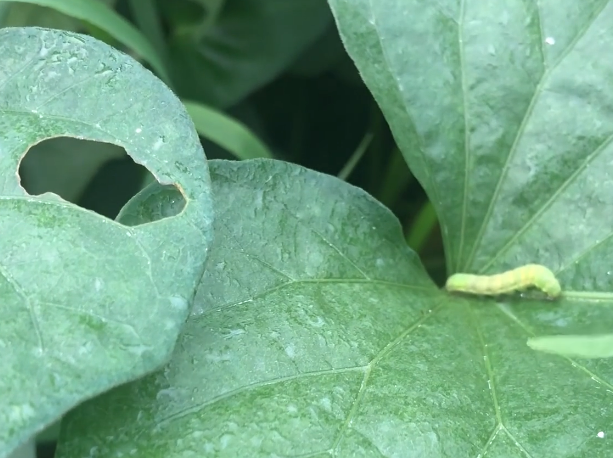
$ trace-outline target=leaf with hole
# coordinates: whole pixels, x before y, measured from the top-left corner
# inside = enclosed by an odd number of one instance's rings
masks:
[[[195,286],[204,268],[212,216],[208,170],[196,131],[180,101],[156,78],[133,59],[96,40],[74,33],[32,28],[0,29],[0,240],[0,353],[0,457],[4,455],[83,400],[156,369],[168,359],[187,314]],[[177,216],[135,226],[109,220],[48,193],[30,197],[20,185],[17,174],[19,162],[28,149],[42,140],[52,137],[73,137],[114,144],[125,149],[135,161],[147,167],[161,183],[178,187],[185,205]]]

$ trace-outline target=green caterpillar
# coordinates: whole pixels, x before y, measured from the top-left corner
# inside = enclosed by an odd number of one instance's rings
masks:
[[[547,268],[541,265],[535,264],[530,264],[499,274],[488,276],[484,276],[460,273],[450,276],[447,281],[445,287],[449,292],[460,292],[481,295],[496,295],[520,291],[533,286],[541,290],[551,298],[557,298],[561,293],[561,286],[553,273]]]

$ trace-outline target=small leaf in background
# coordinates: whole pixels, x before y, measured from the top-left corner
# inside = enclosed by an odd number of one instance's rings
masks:
[[[129,0],[129,4],[134,20],[135,24],[155,49],[162,60],[167,64],[169,59],[168,50],[163,22],[156,0]]]
[[[65,15],[51,8],[42,7],[32,3],[6,2],[0,2],[0,8],[6,8],[4,19],[1,23],[2,27],[11,27],[34,26],[52,28],[58,28],[78,32],[81,25],[81,21]]]
[[[324,0],[294,0],[289,3],[285,0],[227,0],[213,23],[200,37],[182,34],[175,36],[170,45],[171,51],[173,78],[182,97],[208,104],[218,108],[226,108],[235,104],[270,81],[285,69],[312,43],[323,33],[331,22],[329,8]],[[180,28],[181,24],[172,24],[176,28]]]
[[[162,186],[156,182],[152,182],[147,185],[126,204],[122,209],[116,219],[120,223],[130,226],[135,226],[178,215],[185,208],[185,201],[182,195],[172,186]]]
[[[561,335],[539,336],[528,339],[528,346],[535,350],[569,357],[584,358],[609,358],[613,357],[613,334],[603,334],[601,335]]]
[[[70,32],[32,28],[0,28],[0,240],[0,350],[0,456],[4,456],[81,401],[155,369],[168,359],[189,310],[190,299],[204,268],[212,216],[208,167],[192,122],[178,99],[156,78],[133,59],[92,38]],[[28,148],[44,139],[67,136],[114,144],[128,152],[134,160],[148,168],[162,184],[179,186],[188,204],[179,216],[129,228],[51,195],[29,196],[17,180],[18,163]]]
[[[184,105],[194,122],[197,132],[203,137],[218,144],[233,154],[239,159],[272,158],[272,154],[264,144],[246,126],[221,112],[199,103],[183,100]]]
[[[348,63],[352,65],[351,61],[347,54],[339,37],[337,28],[331,23],[322,34],[308,47],[304,51],[296,60],[288,70],[290,74],[306,78],[321,76],[328,72],[334,71],[341,65]],[[358,79],[358,85],[363,85],[362,81]]]

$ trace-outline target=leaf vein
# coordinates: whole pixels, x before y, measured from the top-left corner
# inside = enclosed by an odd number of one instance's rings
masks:
[[[504,181],[508,172],[511,159],[517,152],[519,142],[526,128],[546,81],[563,60],[574,48],[606,6],[604,1],[602,6],[586,24],[584,28],[578,32],[574,39],[567,46],[550,68],[543,67],[544,69],[537,83],[528,107],[525,112],[516,134],[503,168],[489,203],[488,208],[484,216],[472,250],[466,264],[469,267],[484,236],[485,229],[493,211],[495,202],[497,201]],[[485,268],[479,270],[480,273],[484,272]],[[543,55],[543,63],[545,61]]]
[[[479,272],[483,273],[505,253],[510,249],[515,241],[531,228],[535,221],[554,205],[557,198],[582,175],[588,167],[613,141],[613,134],[611,134],[593,151],[585,158],[583,162],[558,188],[550,197],[505,244],[490,260]],[[595,243],[591,248],[598,246]]]
[[[0,91],[2,91],[7,84],[18,76],[22,74],[25,70],[32,66],[33,63],[37,60],[37,56],[35,55],[19,69],[0,82]]]
[[[83,79],[79,81],[75,81],[62,90],[58,91],[39,104],[35,109],[37,111],[45,106],[62,95],[70,91],[76,87],[85,83],[96,77],[98,75],[92,74]]]
[[[249,384],[229,391],[214,397],[208,400],[180,410],[168,415],[157,421],[157,427],[163,427],[175,421],[190,415],[194,415],[206,408],[233,396],[249,391],[266,386],[275,385],[311,377],[315,377],[325,375],[331,375],[352,372],[365,371],[369,366],[355,366],[339,369],[327,369],[319,371],[305,372],[284,377],[279,377]]]
[[[433,290],[433,292],[439,290],[434,290],[428,287],[391,282],[373,279],[366,280],[361,278],[355,279],[344,279],[335,278],[331,279],[307,279],[284,282],[272,287],[266,289],[246,299],[238,301],[231,302],[209,309],[191,319],[199,319],[219,310],[225,310],[229,308],[241,305],[263,297],[276,291],[293,285],[310,284],[361,284],[378,285],[403,289],[425,291]]]
[[[421,317],[415,322],[409,326],[398,336],[384,347],[371,361],[366,368],[365,375],[353,405],[337,437],[334,442],[332,449],[336,451],[340,442],[350,427],[352,422],[355,417],[359,407],[360,402],[363,400],[365,390],[371,373],[374,368],[381,359],[416,329],[420,327],[423,323],[440,310],[444,304],[440,304],[436,308],[426,315]]]
[[[460,244],[458,251],[457,264],[454,271],[459,271],[463,252],[466,232],[467,215],[470,175],[469,171],[470,157],[470,146],[467,97],[466,64],[463,43],[463,27],[465,11],[465,6],[466,0],[462,0],[460,7],[460,15],[458,23],[458,49],[460,61],[461,81],[461,86],[464,112],[464,156],[465,162],[464,185],[462,208],[462,214],[460,234]]]
[[[14,290],[24,301],[28,309],[31,322],[36,334],[38,342],[38,346],[41,354],[45,352],[45,348],[44,341],[37,314],[33,304],[29,297],[18,282],[11,276],[5,266],[0,263],[0,276],[4,277]]]

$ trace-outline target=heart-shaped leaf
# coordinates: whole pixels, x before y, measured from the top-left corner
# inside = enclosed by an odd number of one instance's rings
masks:
[[[155,458],[208,455],[222,457],[319,456],[452,457],[477,456],[600,456],[609,444],[599,437],[613,421],[613,410],[607,407],[607,364],[578,365],[528,349],[524,323],[555,328],[574,321],[608,325],[606,309],[591,307],[578,312],[569,304],[507,301],[496,303],[452,297],[432,285],[414,253],[406,247],[398,221],[383,207],[363,192],[334,178],[276,161],[260,160],[237,163],[211,161],[216,209],[215,239],[192,312],[166,369],[111,391],[74,409],[63,421],[57,458],[87,455],[93,449],[97,458],[136,454]],[[172,212],[174,197],[166,191],[146,195],[155,212]],[[139,221],[147,220],[147,212],[137,212]]]
[[[607,27],[613,16],[613,3],[603,0],[561,7],[554,1],[528,7],[519,1],[500,8],[497,4],[474,1],[423,6],[420,2],[398,0],[368,1],[330,0],[343,39],[366,83],[382,107],[411,168],[425,188],[437,210],[441,222],[450,271],[486,272],[498,271],[532,261],[542,263],[561,274],[567,288],[583,287],[583,276],[576,277],[575,260],[587,265],[595,243],[603,244],[611,234],[610,220],[599,215],[608,215],[613,201],[613,180],[609,179],[613,128],[613,113],[608,96],[600,94],[609,84],[613,63],[601,58],[613,43],[613,30]],[[609,269],[602,269],[597,290],[611,290],[613,279]]]

